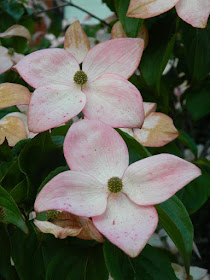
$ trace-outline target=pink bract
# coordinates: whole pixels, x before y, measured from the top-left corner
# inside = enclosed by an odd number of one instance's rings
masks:
[[[144,46],[143,39],[121,38],[107,41],[99,44],[91,49],[86,55],[83,62],[82,70],[87,76],[87,81],[83,84],[78,84],[75,80],[74,75],[80,68],[77,60],[68,50],[54,49],[40,50],[29,55],[19,62],[15,67],[25,81],[36,89],[33,93],[29,107],[29,119],[28,117],[29,130],[33,132],[40,132],[60,125],[64,123],[81,112],[89,119],[97,119],[106,123],[113,127],[141,127],[144,120],[144,112],[142,98],[138,90],[127,80],[134,72],[139,64]]]
[[[153,0],[131,0],[130,3],[127,14],[127,16],[132,17],[145,19],[153,17],[161,14],[169,10],[175,6],[178,16],[183,20],[190,24],[194,27],[200,28],[204,28],[206,27],[210,11],[210,4],[209,0]]]
[[[55,209],[56,210],[66,211],[81,216],[92,217],[92,220],[97,229],[113,243],[120,248],[131,257],[136,257],[144,247],[149,239],[156,229],[158,221],[158,215],[153,205],[163,202],[172,196],[179,190],[192,180],[201,175],[201,170],[194,165],[171,154],[162,154],[153,156],[136,162],[128,166],[129,159],[127,146],[119,134],[112,128],[106,124],[96,120],[82,120],[72,125],[64,141],[64,155],[71,170],[59,174],[46,184],[38,196],[35,203],[35,210],[38,212]],[[122,189],[115,193],[111,191],[108,182],[112,177],[117,177],[122,184]]]

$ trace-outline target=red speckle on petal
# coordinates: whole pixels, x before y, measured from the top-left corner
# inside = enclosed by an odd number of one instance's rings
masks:
[[[82,103],[82,100],[80,100],[80,103]]]
[[[114,219],[112,225],[115,225],[115,221]]]

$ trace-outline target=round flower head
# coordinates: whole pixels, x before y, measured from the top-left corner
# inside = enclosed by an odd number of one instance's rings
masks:
[[[128,167],[129,159],[127,146],[119,134],[111,127],[99,121],[83,120],[72,125],[68,132],[64,142],[64,155],[71,170],[59,174],[46,184],[37,197],[35,204],[35,210],[39,212],[56,209],[81,216],[91,217],[96,228],[113,243],[120,248],[131,257],[136,257],[144,247],[156,228],[158,223],[158,215],[153,205],[165,201],[185,185],[201,174],[200,169],[194,165],[173,155],[167,154],[162,154],[150,157],[136,162]]]
[[[70,34],[76,40],[78,36],[84,39],[84,44],[88,40],[79,28],[77,37],[72,30],[76,26],[73,24],[67,32],[65,39],[65,50],[59,49],[50,49],[37,51],[27,56],[18,63],[15,68],[26,82],[36,89],[33,93],[29,107],[29,130],[33,132],[40,132],[61,125],[82,111],[86,118],[100,120],[108,124],[113,127],[141,127],[144,120],[144,112],[142,99],[140,94],[136,87],[127,80],[134,72],[138,66],[140,61],[144,46],[144,40],[137,38],[123,38],[110,40],[99,44],[88,51],[88,45],[85,49],[79,42],[70,42],[72,47],[69,47]],[[82,70],[79,65],[83,59]],[[79,45],[80,49],[76,49],[75,45]],[[75,57],[71,54],[74,53]]]

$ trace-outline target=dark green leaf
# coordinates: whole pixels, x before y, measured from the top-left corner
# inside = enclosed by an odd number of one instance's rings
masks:
[[[176,36],[175,32],[177,24],[176,20],[171,13],[155,23],[149,31],[150,37],[150,42],[147,48],[144,52],[141,60],[140,67],[143,76],[148,86],[153,87],[160,95],[160,82],[162,74],[166,66],[171,55],[173,49]]]
[[[70,124],[62,126],[56,128],[52,130],[51,136],[52,142],[59,146],[62,146],[65,138],[66,134],[68,131],[70,127]]]
[[[24,147],[20,154],[19,159],[19,164],[20,168],[25,174],[28,180],[29,192],[26,196],[33,201],[35,197],[37,190],[41,183],[50,172],[59,166],[66,165],[66,162],[64,158],[62,150],[53,143],[52,142],[48,131],[43,133],[39,134],[28,143]]]
[[[44,180],[40,186],[38,190],[39,193],[43,187],[54,177],[60,173],[65,171],[69,170],[69,168],[67,164],[66,166],[62,166],[57,168],[51,172],[49,174]]]
[[[144,20],[140,19],[127,17],[126,15],[128,8],[130,0],[119,0],[117,4],[118,5],[116,9],[118,13],[118,16],[122,24],[124,30],[128,37],[133,37],[133,38],[137,37],[138,33],[139,30]]]
[[[104,245],[104,254],[106,263],[109,271],[112,277],[116,280],[161,280],[177,280],[177,279],[172,268],[169,260],[162,250],[154,248],[149,245],[147,245],[139,255],[138,257],[134,258],[130,258],[125,254],[118,248],[109,242],[107,240]]]
[[[16,106],[12,106],[12,107],[5,108],[0,110],[0,119],[4,117],[8,114],[14,112],[19,112],[19,111]]]
[[[9,193],[4,189],[0,186],[0,204],[1,208],[0,210],[5,217],[4,220],[5,221],[13,224],[20,228],[23,232],[27,233],[28,231],[27,227],[25,223],[21,213],[18,208],[15,202]]]
[[[42,251],[40,242],[37,237],[36,232],[33,226],[28,222],[29,232],[28,236],[24,234],[18,230],[13,234],[11,238],[12,244],[12,258],[14,262],[17,272],[21,280],[38,280],[36,279],[45,280],[45,269]]]
[[[90,249],[89,252],[88,259],[87,263],[85,280],[99,280],[97,279],[104,280],[108,280],[108,271],[106,267],[104,258],[102,246],[100,245]]]
[[[117,131],[122,137],[126,143],[128,147],[129,148],[130,148],[137,154],[141,157],[139,158],[145,158],[152,155],[151,154],[144,146],[143,146],[132,137],[128,134],[119,129],[116,129]]]
[[[22,5],[15,0],[7,1],[8,0],[3,0],[1,3],[1,5],[5,12],[6,12],[11,16],[17,21],[19,20],[24,13],[24,9]]]
[[[184,45],[184,51],[187,63],[189,73],[193,81],[198,81],[203,79],[208,75],[209,71],[210,57],[209,55],[210,51],[210,46],[208,42],[210,38],[210,34],[209,29],[210,31],[210,24],[209,26],[208,24],[206,29],[195,28],[188,24],[182,21],[181,26],[183,34],[182,38]]]
[[[178,140],[179,140],[187,146],[193,153],[196,158],[197,158],[197,146],[193,139],[185,132],[183,130],[179,130],[180,134],[181,133],[178,138]]]
[[[10,270],[11,270],[10,253],[11,255],[10,241],[8,233],[5,225],[0,223],[0,249],[1,247],[0,254],[0,277],[4,277],[4,279],[8,279],[9,280]]]
[[[13,162],[13,163],[8,169],[5,175],[1,180],[0,182],[2,186],[3,187],[9,192],[20,182],[25,178],[24,174],[21,171],[18,164],[18,160],[17,160]]]
[[[10,194],[13,198],[17,204],[23,203],[26,199],[26,195],[28,188],[27,184],[27,180],[25,178],[24,180],[20,182],[14,187],[10,193]]]
[[[207,84],[208,85],[203,85],[193,89],[188,89],[186,92],[187,97],[186,100],[186,105],[187,109],[191,115],[194,120],[198,120],[204,117],[210,113],[210,102],[209,85]]]
[[[203,204],[207,201],[210,194],[209,181],[210,183],[210,176],[203,169],[202,171],[202,175],[191,182],[177,193],[178,196],[181,200],[190,214],[194,213],[201,208]]]
[[[84,278],[84,274],[86,263],[86,255],[85,257],[86,252],[82,250],[80,250],[73,248],[68,248],[68,250],[65,248],[61,248],[52,259],[49,264],[47,268],[46,280],[55,280],[59,279],[72,280],[72,279],[77,280],[83,280]],[[62,268],[63,269],[59,269],[57,268]]]
[[[187,273],[189,273],[190,261],[192,250],[194,230],[188,213],[181,201],[175,196],[173,196],[168,200],[156,206],[157,211],[159,216],[159,221],[162,226],[166,231],[176,246],[184,262]]]
[[[107,3],[106,4],[110,9],[111,11],[116,12],[115,7],[114,1],[112,0],[102,0],[103,3]]]
[[[28,142],[30,142],[31,139],[25,139],[20,141],[13,147],[12,151],[15,157],[18,157],[20,153],[24,147]]]
[[[5,162],[9,162],[13,159],[13,155],[11,149],[8,145],[7,141],[4,142],[4,143],[0,145],[0,163],[4,162],[7,161]]]

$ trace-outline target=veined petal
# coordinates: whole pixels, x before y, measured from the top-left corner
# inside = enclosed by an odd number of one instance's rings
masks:
[[[143,102],[140,93],[135,86],[119,75],[113,74],[106,74],[101,76],[93,82],[87,84],[83,90],[87,97],[87,101],[86,105],[83,110],[83,114],[89,119],[96,119],[104,122],[113,127],[124,127],[126,128],[141,127],[143,123],[144,119],[144,115]]]
[[[144,40],[137,38],[120,38],[118,39],[114,39],[103,42],[97,45],[90,50],[86,56],[83,63],[82,67],[83,71],[87,74],[89,80],[93,81],[100,76],[104,74],[118,74],[127,79],[134,73],[138,66],[143,52],[144,46]]]
[[[127,38],[128,36],[126,34],[120,21],[117,21],[113,26],[111,32],[111,37],[112,39],[121,38]],[[145,50],[147,46],[149,41],[149,36],[148,31],[144,23],[143,23],[140,28],[138,33],[137,38],[140,38],[144,40],[144,48]]]
[[[145,119],[151,112],[155,112],[156,110],[157,104],[156,103],[144,102],[143,101],[143,105],[145,114]]]
[[[0,33],[0,38],[9,38],[13,36],[17,36],[26,38],[29,41],[31,41],[31,35],[29,31],[25,26],[19,25],[13,25],[4,32],[2,33]]]
[[[27,138],[27,134],[26,129],[24,123],[19,117],[11,116],[6,116],[0,120],[0,144],[2,144],[6,138],[10,146],[15,146],[15,144],[21,140],[25,139]]]
[[[108,180],[112,177],[117,177],[121,178],[124,172],[128,165],[129,161],[128,150],[126,145],[122,138],[114,129],[107,125],[99,121],[93,120],[83,120],[73,124],[70,128],[66,136],[64,143],[64,155],[69,166],[71,170],[76,170],[85,172],[97,178],[97,180],[106,185]]]
[[[170,117],[162,113],[156,112],[152,112],[146,117],[143,125],[141,129],[134,129],[134,138],[144,146],[147,147],[160,147],[165,145],[177,138],[179,134],[178,130],[174,127],[173,121]]]
[[[84,60],[84,58],[86,55],[90,48],[90,42],[87,36],[83,30],[79,22],[80,21],[76,21],[70,25],[65,34],[65,39],[64,48],[74,56],[77,60],[79,64]]]
[[[0,109],[16,105],[25,104],[29,104],[31,96],[31,94],[29,90],[25,87],[21,85],[12,83],[4,83],[0,84]]]
[[[8,70],[13,66],[13,61],[12,63],[11,57],[8,53],[8,49],[4,47],[0,46],[0,75]]]
[[[210,12],[210,1],[208,0],[180,0],[176,5],[176,10],[179,17],[183,20],[190,24],[194,27],[201,28],[205,28],[207,24],[208,19]]]
[[[139,205],[149,205],[158,204],[168,199],[172,196],[179,190],[190,182],[196,178],[201,175],[201,170],[197,166],[171,154],[161,154],[149,157],[134,163],[128,167],[123,177],[123,190],[128,196],[134,202]]]
[[[67,237],[68,236],[76,236],[81,232],[82,228],[82,227],[75,226],[73,227],[62,227],[55,224],[51,222],[47,221],[43,221],[37,220],[35,218],[34,223],[38,228],[41,232],[45,233],[49,233],[54,235],[57,238],[63,239]]]
[[[73,77],[75,72],[79,70],[79,66],[77,61],[72,54],[67,51],[60,49],[51,49],[41,50],[34,52],[26,56],[19,61],[14,67],[19,73],[24,80],[30,85],[35,88],[50,85],[71,85],[73,81]]]
[[[179,0],[134,0],[130,0],[130,2],[127,14],[126,15],[126,16],[131,17],[146,19],[149,18],[159,15],[169,10],[176,5],[176,4]]]
[[[108,192],[104,186],[93,177],[85,173],[74,171],[66,171],[59,174],[46,184],[39,194],[35,202],[35,212],[41,212],[49,210],[59,210],[82,216],[89,217],[97,215],[101,215],[105,210],[107,206],[107,202]]]
[[[157,226],[158,222],[158,216],[156,211],[153,206],[149,206],[145,207],[139,206],[129,200],[125,194],[120,193],[110,195],[108,202],[107,208],[104,214],[92,218],[94,224],[100,232],[114,244],[122,250],[131,257],[136,257],[144,247],[154,232]]]
[[[35,90],[32,96],[29,107],[29,111],[28,120],[29,130],[33,132],[41,132],[60,125],[64,123],[81,112],[85,105],[86,101],[86,96],[81,90],[80,86],[73,83],[69,86],[55,85],[41,87]]]

